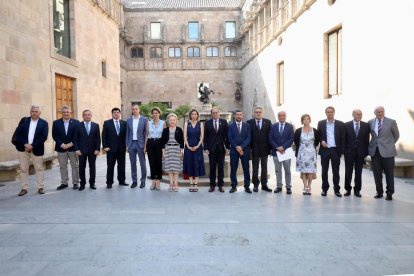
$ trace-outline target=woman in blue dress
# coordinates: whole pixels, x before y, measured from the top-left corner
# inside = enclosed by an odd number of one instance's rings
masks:
[[[199,176],[205,175],[204,162],[202,143],[204,134],[204,129],[203,125],[199,120],[199,112],[194,109],[189,112],[189,121],[185,123],[184,128],[184,141],[185,145],[184,156],[183,173],[188,175],[190,180],[190,185],[189,192],[197,192],[198,190],[197,184]]]

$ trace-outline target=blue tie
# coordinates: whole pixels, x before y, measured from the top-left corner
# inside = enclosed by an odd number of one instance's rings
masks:
[[[118,136],[119,136],[120,130],[120,128],[119,121],[115,121],[116,131]]]
[[[86,129],[88,136],[90,133],[90,126],[88,121],[86,124]]]

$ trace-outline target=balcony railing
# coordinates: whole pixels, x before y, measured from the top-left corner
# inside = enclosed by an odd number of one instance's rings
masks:
[[[89,0],[92,2],[111,18],[119,25],[121,26],[122,16],[123,9],[122,11],[122,6],[119,0]]]

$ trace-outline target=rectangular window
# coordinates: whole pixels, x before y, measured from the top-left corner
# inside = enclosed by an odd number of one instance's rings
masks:
[[[236,57],[237,55],[236,47],[230,46],[229,47],[225,47],[225,56],[228,57]]]
[[[170,49],[169,47],[169,57],[181,57],[181,48],[175,48],[171,47]]]
[[[162,49],[159,47],[151,47],[150,50],[150,58],[162,58]]]
[[[206,52],[206,56],[209,57],[218,57],[219,55],[219,51],[218,47],[207,47]]]
[[[53,16],[54,38],[54,45],[56,53],[64,56],[69,58],[71,57],[70,48],[70,28],[69,5],[69,0],[53,0]]]
[[[200,48],[196,47],[191,47],[187,48],[187,57],[200,57]]]
[[[106,62],[107,61],[103,61],[101,62],[102,70],[102,76],[106,78],[107,77]]]
[[[199,23],[197,22],[189,22],[188,25],[188,39],[193,40],[198,40],[199,38]]]
[[[137,47],[136,48],[132,48],[131,51],[131,58],[143,58],[144,54],[143,53],[143,48]]]
[[[327,61],[324,64],[328,67],[325,71],[327,75],[325,78],[327,81],[325,92],[325,97],[329,98],[334,95],[342,94],[342,28],[339,28],[327,34],[326,44],[325,48],[326,50],[325,57],[327,57]]]
[[[159,22],[151,22],[151,39],[161,39],[161,23]]]
[[[225,22],[225,38],[228,39],[232,39],[236,37],[236,22],[234,21],[229,21]]]
[[[283,61],[277,64],[277,105],[279,106],[284,104],[284,63]]]

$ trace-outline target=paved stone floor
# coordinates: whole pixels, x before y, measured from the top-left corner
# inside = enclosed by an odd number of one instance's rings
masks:
[[[69,189],[59,192],[55,190],[59,183],[59,167],[46,171],[46,182],[47,194],[38,196],[32,183],[28,195],[21,197],[16,196],[20,189],[19,182],[6,182],[0,189],[0,275],[248,275],[385,275],[414,273],[414,179],[396,179],[395,201],[390,202],[372,199],[375,193],[372,173],[364,169],[362,197],[336,198],[331,189],[326,197],[320,197],[320,177],[314,183],[312,196],[302,196],[298,174],[293,175],[293,195],[266,193],[247,194],[240,188],[236,194],[224,193],[207,193],[207,187],[202,187],[199,193],[190,193],[182,187],[178,193],[169,193],[164,183],[161,191],[150,191],[148,186],[144,189],[114,186],[113,190],[107,190],[105,183],[105,158],[101,156],[98,160],[97,183],[98,189],[80,192]],[[269,186],[275,187],[274,176]]]

